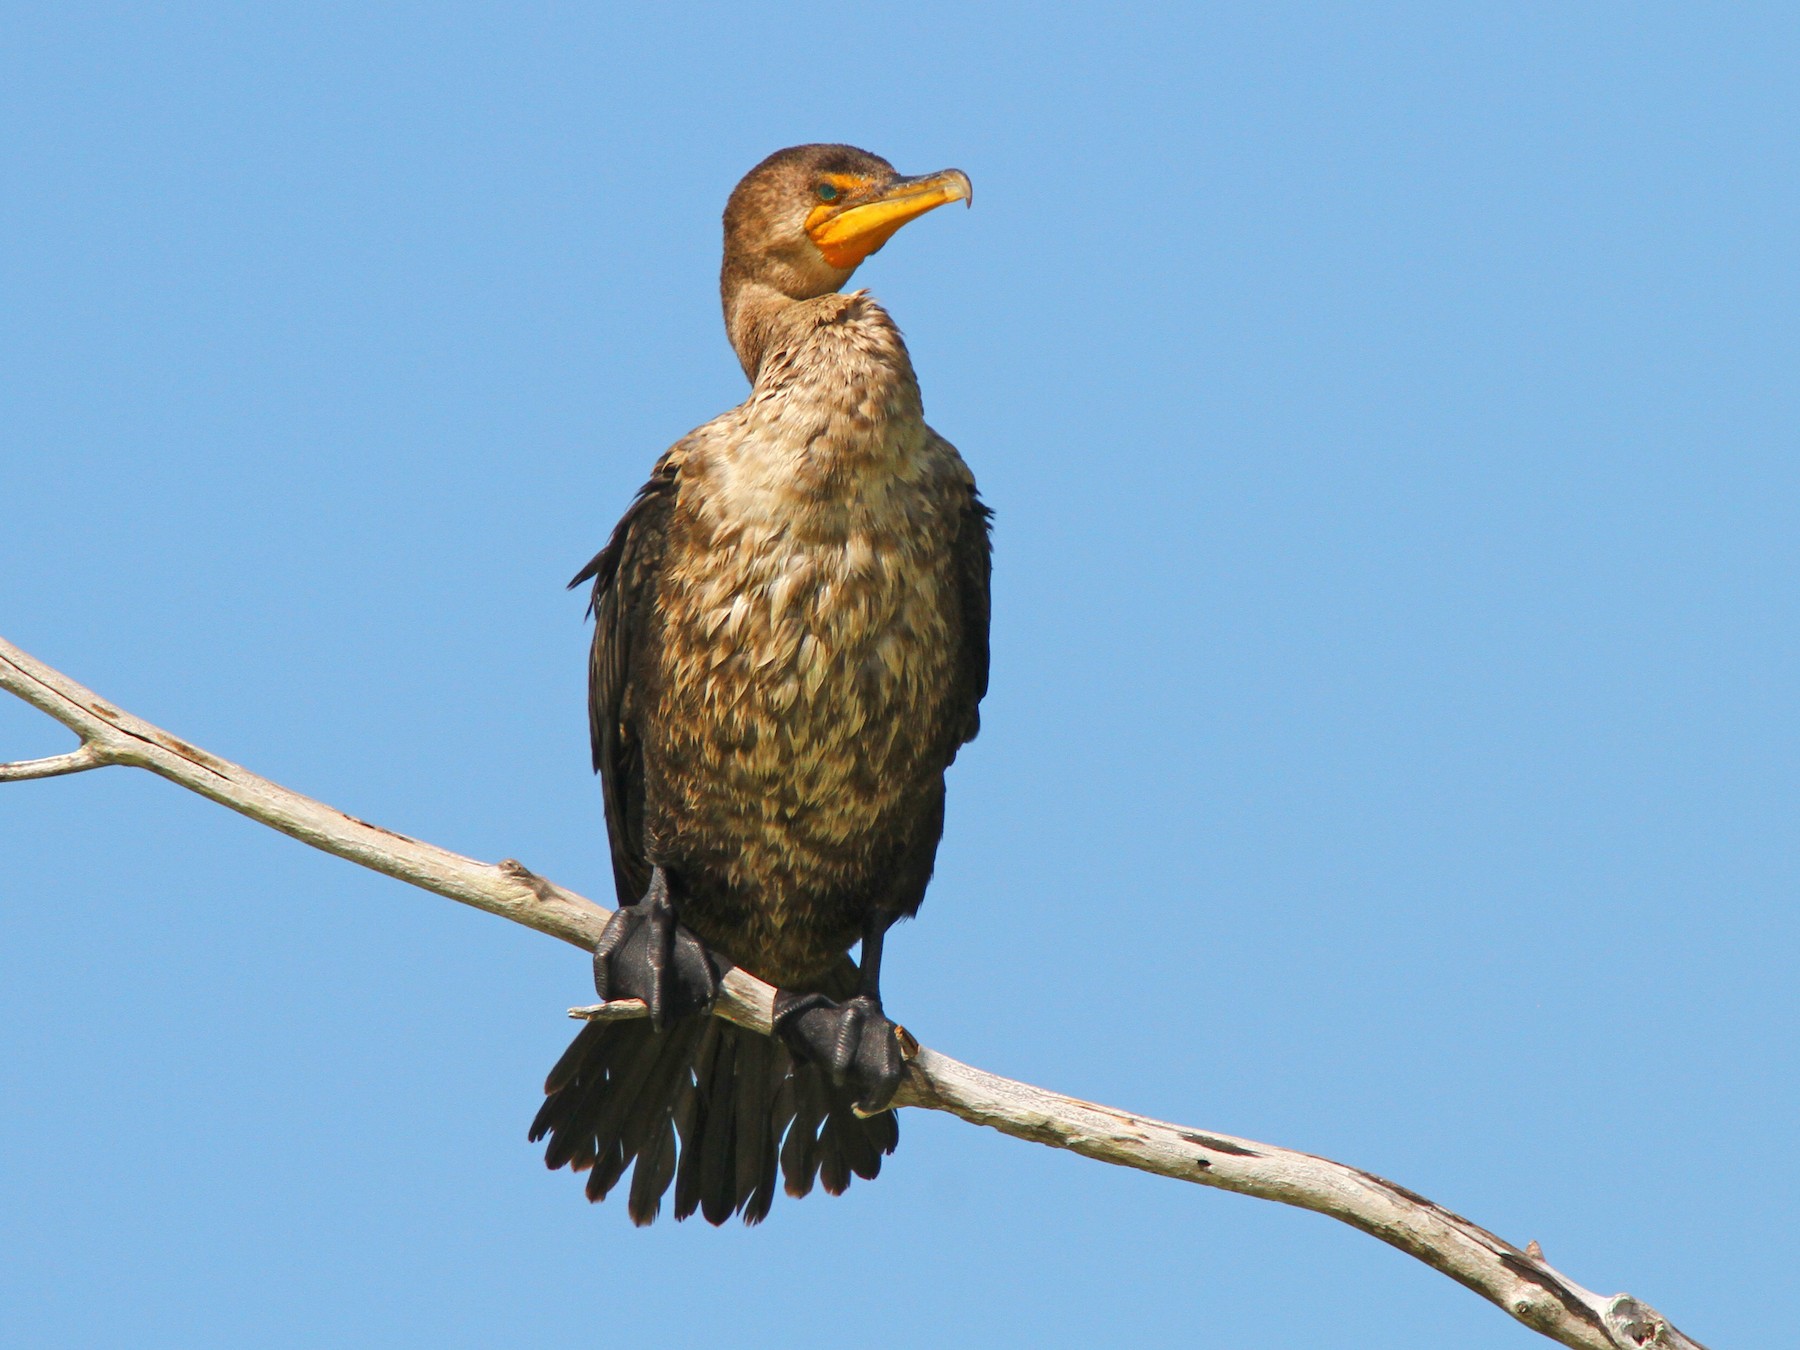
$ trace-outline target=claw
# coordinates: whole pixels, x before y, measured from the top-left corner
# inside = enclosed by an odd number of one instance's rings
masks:
[[[665,874],[657,867],[645,896],[636,904],[622,908],[613,914],[594,949],[595,987],[602,1001],[637,997],[647,1005],[653,1026],[660,1032],[684,1017],[708,1010],[720,991],[716,961],[702,942],[678,923]]]
[[[872,1114],[888,1107],[904,1076],[905,1068],[896,1025],[885,1016],[878,998],[864,994],[838,1004],[818,994],[795,994],[783,991],[776,998],[776,1031],[798,1058],[821,1065],[837,1084],[853,1083],[863,1090],[855,1105],[859,1113]]]

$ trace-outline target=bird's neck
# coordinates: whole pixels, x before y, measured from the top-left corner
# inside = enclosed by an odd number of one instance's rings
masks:
[[[765,311],[753,368],[751,404],[781,403],[796,413],[809,407],[822,414],[842,414],[869,431],[889,422],[923,422],[918,385],[904,341],[888,313],[865,291],[818,296]]]
[[[862,291],[794,296],[785,288],[760,278],[741,277],[725,290],[723,308],[728,337],[751,384],[761,389],[774,372],[764,368],[789,362],[800,350],[823,338],[827,346],[838,346],[824,330],[828,328],[855,328],[865,340],[852,345],[854,350],[833,352],[837,363],[873,364],[877,376],[892,368],[903,370],[906,381],[913,379],[910,361],[896,327],[885,311]]]
[[[724,315],[728,337],[748,378],[754,383],[764,354],[779,330],[785,326],[794,307],[805,302],[796,300],[769,284],[753,280],[744,280],[726,292],[724,299]]]
[[[714,524],[738,528],[755,521],[808,537],[839,534],[870,513],[894,505],[893,486],[912,482],[925,464],[920,455],[932,436],[924,421],[918,386],[901,336],[881,306],[862,292],[817,297],[792,306],[769,331],[750,396],[720,422],[730,430],[697,456],[689,475],[710,485],[693,496]]]

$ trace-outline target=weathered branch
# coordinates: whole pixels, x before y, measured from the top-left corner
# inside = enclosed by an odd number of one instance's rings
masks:
[[[75,773],[101,766],[107,762],[100,752],[91,743],[85,742],[75,750],[58,755],[31,760],[0,764],[0,782],[45,778]]]
[[[1535,1243],[1523,1250],[1408,1189],[1361,1170],[1305,1153],[1142,1117],[987,1073],[927,1049],[917,1048],[897,1103],[943,1111],[1020,1138],[1071,1150],[1102,1161],[1312,1210],[1362,1229],[1466,1285],[1544,1336],[1581,1350],[1705,1350],[1650,1308],[1627,1295],[1597,1296],[1546,1264]],[[75,731],[82,745],[67,754],[0,765],[0,782],[46,777],[119,764],[142,768],[327,852],[589,949],[596,942],[611,911],[530,872],[514,860],[488,865],[358,820],[203,751],[103,701],[90,691],[0,639],[0,686]],[[770,1031],[774,989],[740,969],[728,971],[716,1014],[765,1034]],[[570,1011],[574,1016],[615,1018],[644,1015],[641,1003],[623,1002]]]

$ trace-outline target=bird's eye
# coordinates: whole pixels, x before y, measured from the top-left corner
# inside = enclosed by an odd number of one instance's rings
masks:
[[[836,200],[839,195],[839,189],[832,184],[822,182],[816,186],[816,195],[820,201],[828,203]]]

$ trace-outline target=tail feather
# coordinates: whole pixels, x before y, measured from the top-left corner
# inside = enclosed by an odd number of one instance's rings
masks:
[[[629,1215],[636,1226],[645,1226],[654,1221],[660,1210],[661,1199],[674,1177],[677,1153],[673,1123],[663,1119],[653,1131],[653,1136],[638,1157],[628,1200]]]
[[[768,1148],[769,1123],[775,1086],[771,1078],[771,1046],[767,1039],[758,1037],[740,1040],[735,1088],[734,1136],[735,1154],[733,1197],[736,1209],[744,1213],[745,1223],[759,1222],[763,1214],[752,1217],[745,1207],[758,1189]],[[768,1159],[771,1171],[775,1161],[772,1156]]]
[[[834,1094],[830,1114],[827,1119],[827,1137],[829,1141],[823,1151],[828,1156],[837,1155],[854,1175],[870,1180],[879,1173],[880,1155],[865,1123],[855,1115],[848,1095]],[[837,1195],[849,1186],[849,1179],[845,1176],[842,1186],[830,1192]]]
[[[546,1099],[531,1127],[531,1141],[547,1140],[546,1165],[588,1172],[586,1191],[590,1200],[600,1201],[634,1168],[627,1205],[633,1222],[643,1226],[658,1217],[664,1195],[674,1186],[674,1217],[682,1220],[699,1211],[716,1226],[737,1212],[751,1225],[766,1217],[773,1202],[778,1169],[790,1195],[805,1196],[817,1178],[829,1194],[843,1193],[853,1175],[872,1179],[899,1139],[892,1110],[863,1120],[852,1111],[854,1089],[836,1087],[815,1065],[795,1063],[784,1044],[714,1018],[700,1018],[658,1033],[644,1020],[588,1024],[575,1038],[546,1080]]]
[[[787,1194],[801,1199],[810,1192],[819,1169],[819,1131],[829,1109],[823,1076],[816,1074],[802,1074],[791,1080],[796,1102],[795,1119],[781,1154]]]
[[[600,1048],[602,1027],[596,1023],[587,1023],[570,1043],[546,1077],[544,1091],[547,1096],[557,1093],[570,1084]],[[538,1121],[534,1122],[532,1140],[536,1139],[546,1112],[541,1108]]]
[[[671,1037],[660,1038],[653,1036],[642,1038],[632,1053],[614,1066],[614,1071],[600,1097],[592,1128],[597,1148],[603,1157],[614,1153],[636,1155],[637,1147],[629,1147],[628,1132],[643,1136],[648,1127],[650,1115],[641,1096],[645,1086],[665,1060],[680,1057],[681,1045]]]
[[[597,1151],[585,1187],[585,1192],[590,1202],[597,1202],[605,1198],[623,1175],[629,1161],[616,1144],[610,1148]]]
[[[625,1155],[639,1158],[633,1179],[630,1206],[633,1222],[642,1227],[655,1219],[661,1196],[673,1179],[677,1153],[672,1112],[661,1108],[660,1104],[670,1102],[689,1071],[689,1064],[700,1030],[690,1025],[673,1029],[671,1036],[686,1032],[685,1040],[665,1046],[654,1071],[642,1087],[638,1096],[639,1108],[629,1115],[621,1142]]]
[[[712,1224],[719,1225],[729,1218],[733,1210],[732,1166],[734,1150],[736,1063],[739,1038],[721,1034],[709,1078],[702,1086],[699,1120],[700,1194],[702,1215]]]
[[[700,1158],[698,1126],[701,1107],[699,1083],[709,1075],[716,1044],[712,1019],[708,1020],[707,1034],[703,1039],[691,1073],[679,1083],[676,1091],[672,1116],[678,1137],[678,1164],[674,1182],[675,1192],[674,1218],[682,1222],[697,1212],[700,1201]]]

